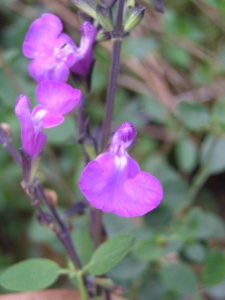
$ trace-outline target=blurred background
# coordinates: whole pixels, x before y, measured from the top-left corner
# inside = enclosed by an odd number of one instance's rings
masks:
[[[149,2],[138,3],[146,6],[145,16],[141,24],[123,42],[121,67],[114,113],[113,129],[126,120],[131,122],[137,127],[138,138],[130,153],[139,163],[142,169],[153,174],[159,178],[164,188],[164,199],[159,208],[141,218],[123,219],[111,214],[104,214],[104,224],[109,237],[125,231],[135,234],[137,241],[132,251],[110,274],[116,284],[121,286],[127,299],[136,300],[180,300],[225,299],[225,228],[224,224],[225,212],[225,12],[225,1],[221,0],[166,0],[165,5],[165,14],[156,13]],[[65,1],[57,0],[22,1],[18,0],[0,0],[0,122],[9,123],[13,130],[12,139],[18,150],[20,146],[20,132],[19,123],[14,114],[14,105],[19,94],[24,93],[28,95],[34,106],[36,85],[28,73],[28,59],[22,56],[21,46],[30,23],[44,12],[52,12],[59,16],[63,22],[65,31],[72,36],[78,46],[80,38],[80,20],[76,10]],[[65,254],[55,238],[49,231],[38,224],[34,210],[20,187],[21,171],[5,149],[1,146],[0,153],[0,271],[19,260],[31,257],[49,257],[59,262],[62,266],[66,264]],[[71,213],[64,211],[83,198],[77,184],[83,165],[82,152],[77,140],[77,127],[73,116],[67,116],[65,123],[54,129],[48,130],[48,143],[44,150],[39,170],[39,176],[45,187],[56,190],[59,196],[58,206],[64,217]],[[109,41],[96,45],[95,50],[96,61],[92,79],[92,89],[88,97],[86,111],[90,118],[91,131],[95,132],[102,125],[112,43]],[[70,217],[72,235],[84,262],[88,261],[93,249],[89,228],[87,215]],[[57,287],[68,285],[67,281],[61,280],[57,283]]]

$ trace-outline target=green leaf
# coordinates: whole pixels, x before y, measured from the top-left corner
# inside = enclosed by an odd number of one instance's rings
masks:
[[[190,245],[189,245],[185,248],[184,253],[187,258],[194,262],[199,263],[203,262],[205,258],[206,254],[206,250],[205,246],[199,243],[195,243]]]
[[[185,207],[190,204],[190,199],[188,196],[188,185],[183,179],[179,178],[175,181],[176,180],[170,180],[166,181],[163,185],[164,189],[164,193],[166,198],[166,205],[171,208],[173,212],[177,212],[181,210]]]
[[[150,37],[146,38],[138,37],[134,37],[136,38],[129,39],[125,39],[123,48],[124,54],[136,57],[138,59],[142,59],[151,52],[152,52],[156,50],[158,46],[157,42],[154,38]],[[142,47],[139,46],[142,45]]]
[[[96,5],[95,1],[89,0],[72,0],[71,2],[78,8],[84,12],[88,15],[95,19],[96,17]]]
[[[192,240],[193,238],[203,240],[208,240],[206,239],[211,238],[214,240],[222,240],[224,236],[225,232],[225,228],[224,223],[220,218],[219,216],[210,212],[206,212],[199,208],[195,207],[192,207],[187,214],[186,218],[183,223],[178,225],[180,226],[177,229],[181,239],[185,238],[185,240]]]
[[[78,227],[72,234],[72,239],[76,248],[77,252],[82,264],[86,264],[90,261],[92,254],[94,251],[94,249],[91,237],[87,228],[80,228]]]
[[[213,107],[212,114],[212,119],[213,123],[217,126],[224,132],[225,130],[225,117],[224,119],[225,111],[225,98],[222,98],[218,100],[220,101],[216,101]]]
[[[166,265],[161,271],[162,280],[167,288],[170,290],[175,292],[181,295],[186,295],[184,296],[192,295],[196,292],[198,288],[197,281],[195,275],[190,268],[185,265],[181,263],[177,263],[177,264]]]
[[[161,258],[163,252],[162,248],[160,248],[159,244],[158,246],[156,240],[147,238],[149,239],[143,239],[137,242],[132,252],[134,256],[138,259],[142,261],[154,261],[160,259],[160,256]]]
[[[213,135],[208,135],[204,141],[201,149],[200,158],[201,165],[206,169],[209,174],[216,174],[222,172],[225,168],[225,161],[224,157],[225,149],[225,139],[220,139]]]
[[[189,52],[184,49],[183,49],[176,44],[171,44],[173,45],[169,45],[167,50],[165,54],[166,58],[170,61],[178,66],[182,67],[186,67],[190,64],[191,58]]]
[[[210,252],[208,256],[203,270],[202,277],[203,282],[207,285],[210,286],[217,284],[223,280],[225,279],[225,267],[224,269],[225,263],[225,257],[223,251],[220,249],[215,249]]]
[[[168,112],[164,106],[151,95],[147,95],[149,96],[140,96],[138,99],[140,103],[142,109],[149,119],[149,120],[154,121],[161,124],[165,124],[167,122],[168,116]],[[143,47],[138,47],[141,48]]]
[[[132,233],[137,230],[131,219],[127,218],[122,218],[116,215],[111,213],[108,213],[103,215],[103,223],[107,233],[107,236],[112,237],[122,233]]]
[[[60,269],[59,265],[52,261],[48,259],[35,258],[33,259],[29,259],[18,263],[12,266],[2,273],[0,277],[0,285],[5,288],[10,290],[17,291],[29,291],[38,290],[46,288],[54,283],[58,279]]]
[[[210,237],[215,240],[223,240],[225,233],[225,226],[223,221],[219,216],[219,215],[209,212],[204,212],[204,214],[202,216],[200,226],[197,233],[197,237],[201,239],[205,239]]]
[[[208,287],[205,289],[208,296],[209,296],[213,299],[224,299],[225,297],[225,280],[222,281],[218,284],[214,285],[210,287]]]
[[[142,20],[144,16],[145,7],[133,7],[129,13],[128,13],[127,17],[124,22],[124,29],[127,33],[128,32],[134,28],[139,25]]]
[[[197,149],[195,145],[191,139],[189,138],[185,138],[177,142],[179,143],[177,143],[175,150],[175,151],[177,162],[181,170],[185,172],[191,172],[195,168],[197,161]]]
[[[102,26],[108,31],[113,31],[113,23],[111,11],[108,7],[104,7],[103,5],[99,4],[97,4],[96,9],[96,15],[97,19]]]
[[[146,262],[137,260],[132,256],[131,255],[127,255],[122,261],[120,261],[118,265],[111,271],[110,270],[109,277],[111,278],[117,282],[122,282],[129,281],[140,278],[144,272],[145,272],[148,267],[148,263],[147,265]]]
[[[119,263],[126,255],[133,245],[135,241],[133,235],[127,234],[120,234],[110,239],[97,248],[91,259],[91,260],[87,266],[87,268],[92,275],[101,275],[106,273],[109,271]]]
[[[185,102],[181,102],[177,107],[178,112],[178,116],[185,126],[189,129],[195,131],[200,131],[208,128],[209,126],[210,119],[208,111],[204,105],[197,103]]]

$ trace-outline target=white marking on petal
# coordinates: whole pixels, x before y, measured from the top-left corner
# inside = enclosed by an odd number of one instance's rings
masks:
[[[41,109],[43,110],[39,110],[35,115],[33,119],[33,123],[36,130],[37,129],[41,128],[42,122],[41,122],[43,118],[47,113],[47,110]]]
[[[116,154],[115,159],[115,161],[114,159],[117,168],[120,170],[124,169],[124,168],[127,164],[127,160],[126,156],[117,156]]]

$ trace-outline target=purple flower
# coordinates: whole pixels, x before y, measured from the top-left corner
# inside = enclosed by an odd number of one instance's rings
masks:
[[[64,121],[63,115],[68,113],[79,103],[81,96],[81,91],[74,89],[66,83],[46,80],[41,82],[38,86],[36,92],[36,96],[40,104],[35,105],[31,113],[29,98],[25,95],[20,95],[17,100],[15,108],[15,113],[19,120],[21,125],[21,131],[22,149],[30,155],[34,160],[39,155],[43,148],[46,141],[46,134],[42,132],[42,128],[48,128],[56,126],[60,124]]]
[[[71,38],[66,34],[62,33],[63,26],[61,20],[57,16],[48,13],[43,15],[32,23],[27,33],[22,47],[23,53],[26,57],[33,59],[29,65],[29,71],[31,76],[38,82],[45,79],[48,79],[60,81],[66,81],[69,74],[69,68],[74,64],[76,57],[75,53],[77,48]]]
[[[157,178],[146,172],[141,171],[136,161],[130,157],[126,150],[134,140],[136,135],[136,131],[133,125],[128,122],[124,122],[119,128],[113,136],[111,145],[108,152],[103,153],[87,165],[83,171],[79,183],[80,189],[87,199],[93,206],[106,212],[112,212],[123,217],[132,217],[144,215],[158,206],[163,197],[163,190],[161,185]]]
[[[93,44],[96,36],[97,30],[92,24],[85,22],[81,27],[82,36],[81,43],[79,48],[75,45],[72,39],[66,34],[62,33],[63,26],[61,21],[57,16],[48,13],[43,15],[32,23],[26,35],[22,49],[24,55],[32,60],[29,66],[29,74],[38,82],[47,79],[61,81],[66,81],[69,75],[71,68],[71,71],[81,76],[85,77],[91,69],[94,60],[93,55]]]
[[[93,45],[96,37],[97,31],[97,30],[91,23],[87,22],[85,22],[81,27],[82,39],[81,37],[80,47],[77,49],[76,54],[76,60],[72,67],[71,66],[71,71],[75,76],[79,76],[85,79],[89,74],[92,68],[94,62],[93,49]]]

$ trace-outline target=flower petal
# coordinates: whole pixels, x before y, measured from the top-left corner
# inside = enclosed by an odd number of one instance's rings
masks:
[[[17,100],[15,108],[15,113],[18,118],[20,122],[21,127],[21,131],[22,149],[29,154],[30,154],[33,159],[37,157],[39,155],[43,148],[46,141],[46,135],[42,132],[40,130],[36,130],[33,123],[30,111],[30,102],[29,98],[25,95],[20,95]]]
[[[46,110],[44,106],[40,105],[36,105],[33,110],[32,112],[32,116],[34,123],[38,123],[40,124],[39,127],[44,128],[49,128],[54,127],[59,125],[64,121],[64,117],[60,114],[54,111],[50,111]]]
[[[28,122],[32,123],[30,109],[30,101],[28,97],[26,96],[27,95],[21,94],[17,99],[15,107],[15,113],[19,120],[22,121],[27,119],[27,123]]]
[[[36,92],[36,96],[40,104],[43,104],[47,110],[51,110],[63,115],[68,113],[77,105],[81,98],[81,91],[73,88],[69,85],[63,82],[59,82],[47,80],[44,81],[41,81],[38,86]]]
[[[77,56],[76,61],[73,66],[72,65],[71,71],[84,77],[86,77],[91,69],[93,65],[94,61],[93,50],[93,44],[95,40],[97,32],[97,30],[91,23],[87,22],[85,22],[81,27],[82,36],[80,46],[77,50]]]
[[[31,25],[26,35],[23,45],[22,50],[23,50],[23,54],[29,58],[33,58],[37,56],[37,52],[45,52],[55,44],[55,40],[60,33],[61,33],[63,26],[61,21],[57,16],[47,13],[49,14],[44,14],[39,18],[34,21]]]
[[[125,181],[123,187],[123,192],[119,195],[121,200],[115,208],[114,213],[124,217],[130,217],[141,216],[149,212],[157,207],[160,203],[163,197],[163,190],[161,184],[156,177],[146,172],[140,172],[135,178]]]
[[[139,167],[135,160],[128,155],[120,157],[108,152],[106,152],[97,157],[97,159],[89,163],[83,171],[79,183],[80,188],[82,192],[93,206],[106,212],[111,212],[124,217],[131,217],[140,216],[152,210],[159,205],[163,195],[161,183],[154,176],[145,172],[141,172]]]
[[[58,64],[53,56],[46,59],[47,58],[38,57],[31,61],[29,65],[29,74],[38,82],[48,79],[50,80],[61,81],[65,82],[67,79],[69,74],[69,70],[66,64],[62,62]]]
[[[81,40],[80,47],[81,48],[84,50],[90,49],[90,46],[92,46],[94,42],[96,37],[97,31],[96,27],[91,24],[92,23],[86,22],[82,24],[81,29],[82,36]]]

